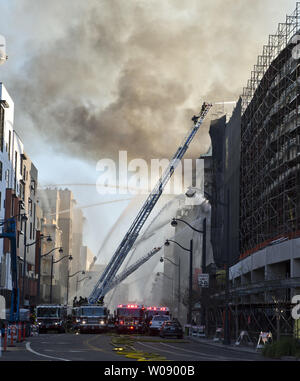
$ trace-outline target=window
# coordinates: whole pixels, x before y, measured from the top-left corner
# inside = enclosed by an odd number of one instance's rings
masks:
[[[32,210],[33,208],[32,201],[29,197],[28,199],[28,208],[30,216],[32,216]]]
[[[19,186],[20,188],[19,187],[20,191],[20,196],[23,202],[24,200],[25,202],[25,186],[20,182]]]
[[[9,188],[9,170],[6,170],[5,172],[5,176],[6,188]]]

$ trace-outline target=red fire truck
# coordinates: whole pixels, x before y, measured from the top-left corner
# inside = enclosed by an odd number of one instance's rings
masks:
[[[144,333],[146,329],[144,312],[145,314],[145,306],[132,303],[128,304],[119,304],[115,312],[115,326],[118,333]]]

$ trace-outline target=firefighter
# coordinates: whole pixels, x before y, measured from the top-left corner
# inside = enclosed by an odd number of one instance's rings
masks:
[[[194,115],[191,120],[195,123],[197,123],[197,122],[199,118],[199,116]]]
[[[73,299],[73,307],[76,307],[77,305],[77,297],[76,295]]]

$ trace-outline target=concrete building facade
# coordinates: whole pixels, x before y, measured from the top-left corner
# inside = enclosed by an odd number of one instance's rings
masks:
[[[33,244],[36,235],[37,227],[36,207],[37,203],[36,194],[38,178],[38,171],[28,156],[24,151],[24,146],[20,137],[14,128],[14,104],[4,85],[0,82],[0,219],[3,221],[15,216],[17,223],[17,247],[18,269],[18,278],[22,304],[28,305],[34,302],[37,292],[37,284],[35,264],[35,248]],[[8,305],[12,286],[11,261],[10,243],[7,239],[2,239],[0,246],[0,288],[2,293],[6,295]],[[27,221],[20,217],[21,214],[27,216]]]

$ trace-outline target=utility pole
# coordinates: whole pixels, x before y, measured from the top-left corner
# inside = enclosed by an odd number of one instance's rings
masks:
[[[41,272],[41,242],[39,242],[38,253],[38,274],[37,291],[37,304],[41,303],[40,302],[40,288]]]
[[[177,242],[173,240],[167,239],[165,243],[166,246],[169,246],[171,242],[175,243],[185,251],[189,252],[190,256],[189,271],[189,293],[188,310],[187,323],[191,325],[192,315],[192,290],[193,282],[192,284],[193,278],[193,239],[190,240],[190,245],[189,249],[184,247],[180,244]]]
[[[53,273],[53,269],[54,259],[52,254],[51,259],[51,268],[50,283],[50,305],[52,302],[52,283]]]
[[[70,276],[69,273],[70,275],[69,266],[69,262],[68,264],[67,279],[67,290],[66,301],[66,305],[68,305],[69,291],[69,280]]]

